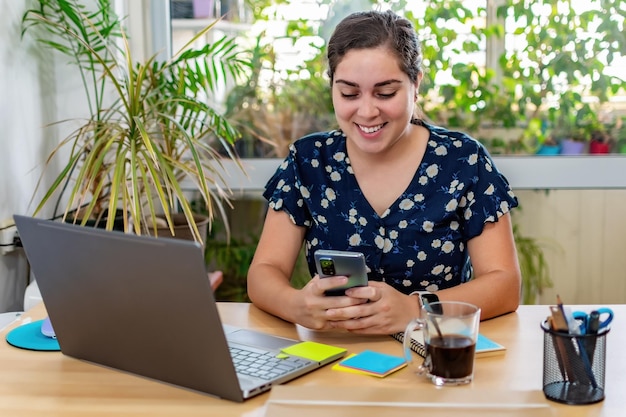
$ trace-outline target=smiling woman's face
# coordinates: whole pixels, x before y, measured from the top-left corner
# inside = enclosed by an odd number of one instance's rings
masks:
[[[360,151],[367,153],[383,152],[405,136],[411,128],[410,122],[414,115],[415,101],[418,86],[411,81],[407,74],[402,71],[397,59],[387,48],[380,47],[372,49],[353,49],[346,54],[337,66],[332,87],[332,97],[336,117],[340,127],[355,147]]]

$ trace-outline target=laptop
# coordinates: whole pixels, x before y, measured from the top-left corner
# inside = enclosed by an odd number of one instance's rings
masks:
[[[281,350],[300,341],[222,324],[207,274],[202,248],[198,243],[180,239],[140,236],[15,215],[14,219],[24,248],[63,355],[75,358],[230,400],[240,402],[336,360],[345,354],[341,352],[322,361],[314,361],[294,356],[281,354]],[[251,358],[264,358],[269,362],[261,368]]]

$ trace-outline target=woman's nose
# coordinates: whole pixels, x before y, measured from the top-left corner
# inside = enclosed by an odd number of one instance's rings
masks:
[[[363,98],[359,104],[358,115],[367,118],[377,117],[380,112],[376,103],[374,99],[368,98]]]

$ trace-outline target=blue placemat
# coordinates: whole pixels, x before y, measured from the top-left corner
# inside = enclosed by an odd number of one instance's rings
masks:
[[[19,326],[9,332],[6,337],[6,341],[11,345],[19,348],[38,351],[59,351],[60,349],[58,341],[54,338],[46,336],[41,332],[41,327],[44,321],[45,320],[40,320]]]

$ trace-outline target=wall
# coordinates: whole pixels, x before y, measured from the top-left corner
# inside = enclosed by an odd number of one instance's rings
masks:
[[[65,64],[66,58],[57,58],[41,52],[29,37],[21,38],[21,19],[26,9],[26,2],[10,0],[0,0],[0,90],[2,94],[0,101],[0,221],[10,220],[13,214],[32,214],[35,205],[31,202],[37,183],[46,164],[46,158],[56,145],[63,133],[69,131],[71,125],[60,128],[43,128],[51,122],[75,115],[76,109],[81,109],[82,97],[80,79],[72,75]],[[22,308],[23,291],[29,280],[29,270],[22,252],[18,250],[0,257],[0,312],[18,310]],[[53,180],[53,175],[47,175],[41,179],[43,189]],[[48,172],[53,173],[59,169],[58,160],[52,160]],[[45,217],[52,215],[52,209],[48,208],[40,214]],[[41,196],[40,192],[35,195],[34,201]]]
[[[562,190],[540,191],[521,190],[516,192],[519,198],[521,210],[516,210],[514,216],[525,236],[537,237],[544,247],[554,287],[544,292],[539,299],[540,304],[555,304],[556,294],[560,295],[565,302],[571,304],[626,303],[626,210],[626,190]]]

